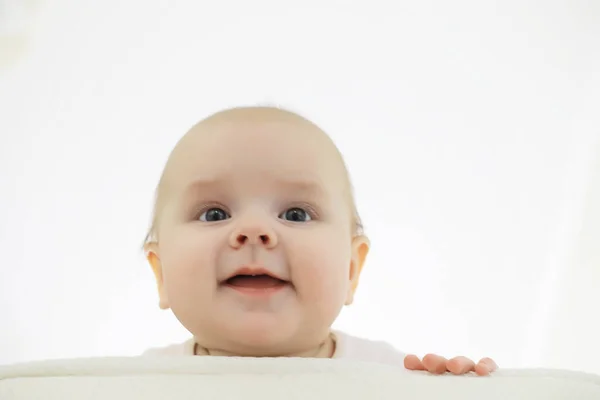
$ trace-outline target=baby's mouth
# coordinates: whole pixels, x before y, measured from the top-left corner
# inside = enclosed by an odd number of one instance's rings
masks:
[[[248,289],[272,289],[281,287],[290,284],[286,281],[266,274],[238,274],[240,275],[235,275],[225,281],[224,284],[233,288]]]

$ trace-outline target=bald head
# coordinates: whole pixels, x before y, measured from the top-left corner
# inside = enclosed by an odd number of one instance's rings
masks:
[[[217,180],[235,174],[241,174],[250,169],[262,168],[262,173],[267,174],[274,170],[287,169],[290,175],[302,177],[314,172],[324,179],[323,184],[337,187],[344,195],[350,208],[354,234],[360,234],[361,226],[354,202],[348,173],[341,154],[328,135],[312,122],[294,112],[272,107],[240,107],[223,110],[211,115],[194,125],[178,142],[168,158],[156,191],[156,198],[151,226],[146,238],[146,242],[158,241],[161,217],[171,194],[184,191],[187,183],[200,179]]]

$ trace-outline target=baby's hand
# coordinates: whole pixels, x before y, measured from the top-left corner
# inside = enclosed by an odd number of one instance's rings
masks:
[[[476,364],[470,359],[461,356],[448,360],[440,356],[432,354],[427,354],[422,361],[415,355],[409,355],[405,357],[404,362],[405,369],[427,371],[434,374],[442,374],[448,372],[458,375],[465,374],[474,371],[477,375],[484,376],[489,375],[498,368],[495,362],[489,358],[483,358]]]

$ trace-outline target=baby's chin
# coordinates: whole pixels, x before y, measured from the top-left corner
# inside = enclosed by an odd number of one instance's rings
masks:
[[[308,351],[313,347],[317,347],[319,343],[319,337],[307,337],[302,327],[292,321],[277,321],[266,318],[256,318],[252,321],[242,318],[235,321],[231,320],[220,324],[217,335],[195,335],[199,345],[205,347],[209,350],[217,349],[224,354],[247,357],[266,357],[289,356]]]

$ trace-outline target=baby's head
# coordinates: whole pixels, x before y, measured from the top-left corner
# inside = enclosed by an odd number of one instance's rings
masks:
[[[328,337],[331,326],[343,307],[351,303],[369,246],[368,240],[363,236],[346,168],[339,152],[328,136],[313,123],[291,112],[269,107],[249,107],[226,110],[213,115],[197,124],[179,141],[168,160],[158,186],[153,221],[144,247],[157,280],[161,308],[170,308],[183,326],[191,332],[200,346],[242,356],[275,356],[302,353],[316,347]]]

